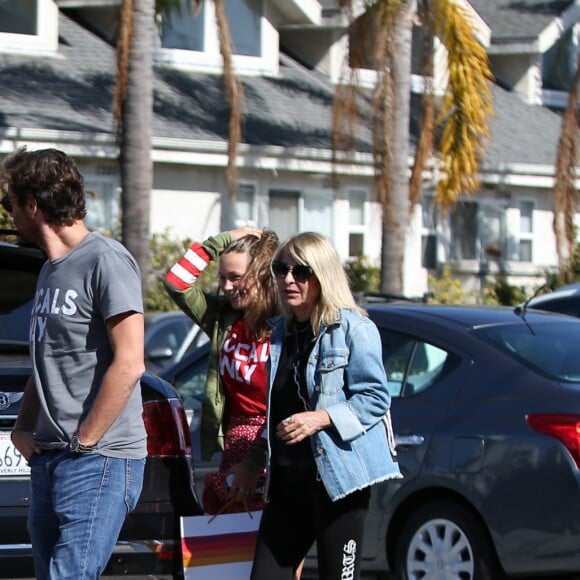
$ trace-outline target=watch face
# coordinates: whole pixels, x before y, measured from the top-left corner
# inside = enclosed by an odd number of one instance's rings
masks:
[[[79,440],[77,435],[73,435],[70,442],[70,449],[73,451],[77,451],[79,447]]]

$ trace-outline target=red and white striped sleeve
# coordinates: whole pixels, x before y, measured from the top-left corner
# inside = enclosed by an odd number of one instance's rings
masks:
[[[194,242],[183,257],[168,271],[165,277],[167,283],[180,291],[184,291],[193,285],[199,276],[207,266],[211,260],[210,256],[206,250],[201,244]]]

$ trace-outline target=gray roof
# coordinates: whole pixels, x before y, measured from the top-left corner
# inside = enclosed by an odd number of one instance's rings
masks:
[[[0,54],[0,136],[6,128],[48,129],[66,131],[112,133],[113,121],[111,111],[114,87],[115,53],[111,46],[61,12],[59,26],[59,49],[57,57],[46,57]],[[243,130],[243,141],[249,144],[329,149],[333,87],[324,77],[283,54],[280,59],[280,74],[276,77],[245,77],[244,84],[247,112]],[[227,138],[228,112],[220,75],[199,74],[157,66],[155,79],[154,119],[153,136],[224,142]],[[488,163],[520,163],[553,164],[560,127],[560,117],[546,109],[525,104],[514,94],[495,88],[496,116],[492,123],[493,136],[488,155]],[[368,130],[360,132],[360,149],[369,151],[371,140]]]
[[[555,163],[557,150],[561,128],[561,116],[544,107],[525,104],[518,95],[509,92],[497,86],[493,86],[493,96],[494,116],[490,121],[491,138],[486,151],[486,165],[494,167],[512,163],[550,165]]]
[[[570,6],[574,4],[575,0],[469,0],[471,5],[491,29],[492,33],[492,44],[498,44],[512,42],[531,42],[536,40],[538,36],[554,19],[558,17]]]

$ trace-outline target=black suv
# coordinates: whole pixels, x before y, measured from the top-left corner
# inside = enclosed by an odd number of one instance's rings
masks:
[[[172,385],[146,371],[141,380],[145,424],[148,434],[148,453],[143,490],[137,507],[127,518],[106,573],[112,575],[132,574],[153,574],[174,577],[182,577],[181,545],[179,525],[179,515],[198,515],[201,511],[195,488],[190,430],[181,400]],[[28,327],[36,280],[45,257],[40,250],[22,245],[0,241],[0,577],[33,576],[30,542],[26,528],[30,491],[27,464],[11,443],[10,432],[17,416],[24,386],[31,370],[28,346]],[[2,240],[7,232],[0,230]]]

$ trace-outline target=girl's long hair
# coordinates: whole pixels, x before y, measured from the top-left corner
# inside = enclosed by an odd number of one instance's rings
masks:
[[[251,305],[244,309],[244,317],[249,327],[254,333],[257,339],[262,340],[270,335],[271,328],[267,321],[279,312],[276,284],[270,268],[271,263],[279,242],[277,235],[272,231],[264,230],[260,238],[252,235],[244,236],[232,242],[222,254],[235,253],[248,254],[248,268],[244,277],[244,285],[253,290],[253,297]]]
[[[336,322],[341,309],[352,309],[366,315],[365,311],[357,305],[351,291],[348,277],[337,253],[332,243],[327,237],[315,232],[303,232],[291,237],[281,244],[276,253],[274,260],[283,259],[286,255],[298,263],[310,266],[320,285],[320,296],[311,316],[311,325],[315,335],[319,332],[321,325],[328,325]],[[289,322],[292,318],[292,312],[287,313]]]

